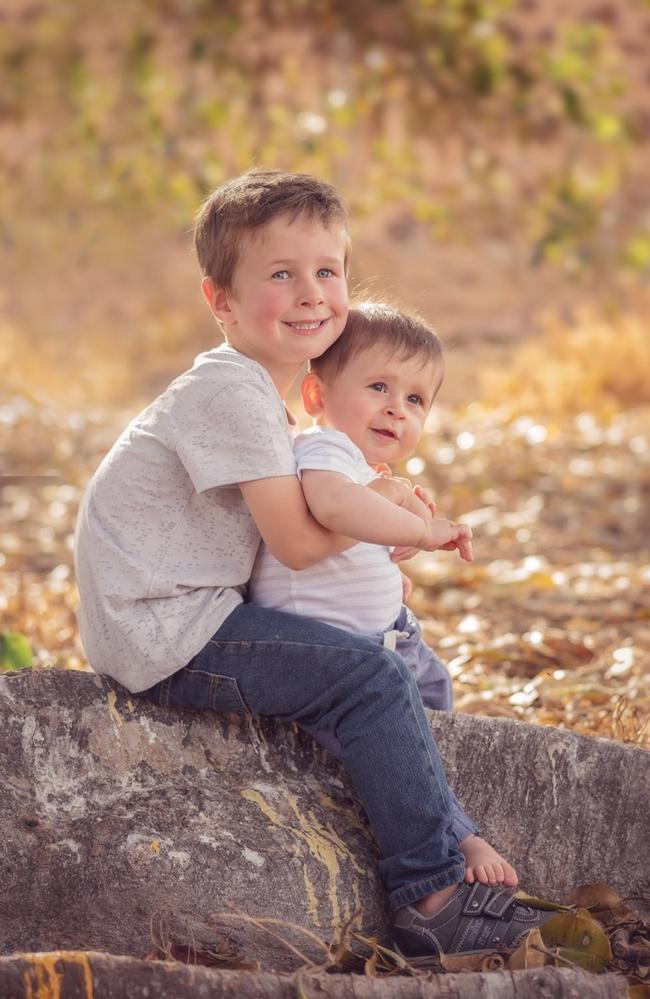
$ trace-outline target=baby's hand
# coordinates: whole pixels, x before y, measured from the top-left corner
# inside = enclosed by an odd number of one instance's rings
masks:
[[[458,550],[461,557],[467,561],[473,561],[473,555],[471,542],[472,534],[471,529],[466,525],[460,525],[441,518],[436,518],[426,522],[424,533],[419,543],[420,548],[427,551],[441,550]]]

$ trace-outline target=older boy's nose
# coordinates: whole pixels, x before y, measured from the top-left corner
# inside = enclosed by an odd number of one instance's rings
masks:
[[[316,281],[305,280],[299,289],[299,303],[305,305],[310,305],[320,304],[323,300],[323,295],[322,290]]]

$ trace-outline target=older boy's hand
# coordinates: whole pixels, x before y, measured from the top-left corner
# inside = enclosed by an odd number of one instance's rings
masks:
[[[391,553],[390,558],[394,563],[400,563],[403,561],[409,560],[419,553],[421,549],[417,547],[396,546]]]
[[[432,517],[435,517],[437,510],[436,504],[428,490],[419,485],[416,485],[413,490],[416,496],[424,502],[431,512]]]
[[[394,476],[390,467],[386,464],[382,463],[373,466],[375,470],[381,478],[388,479],[403,486],[414,493],[430,510],[431,516],[435,516],[437,509],[436,505],[429,491],[420,485],[413,486],[412,482],[404,477]]]
[[[426,491],[422,491],[425,498],[421,498],[408,480],[395,477],[382,477],[370,481],[368,487],[379,494],[384,498],[410,512],[415,514],[424,520],[428,520],[432,518],[431,500]]]

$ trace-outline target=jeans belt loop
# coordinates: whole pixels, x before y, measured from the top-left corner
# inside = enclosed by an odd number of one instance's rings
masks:
[[[383,647],[390,651],[395,651],[398,639],[405,639],[409,637],[409,633],[397,629],[393,629],[383,633]]]

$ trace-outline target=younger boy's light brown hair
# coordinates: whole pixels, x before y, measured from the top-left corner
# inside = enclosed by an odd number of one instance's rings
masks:
[[[314,218],[327,227],[337,223],[347,229],[348,219],[345,205],[333,186],[311,175],[273,170],[253,169],[215,190],[202,204],[195,218],[194,229],[194,243],[199,263],[205,277],[209,277],[219,289],[230,291],[244,236],[280,216],[287,216],[291,222],[300,217]]]
[[[379,302],[361,302],[350,308],[346,325],[340,337],[320,356],[309,361],[309,369],[325,381],[330,381],[343,369],[353,356],[363,351],[383,346],[387,347],[399,358],[421,357],[423,364],[434,363],[443,374],[443,357],[442,346],[436,333],[419,318]]]

